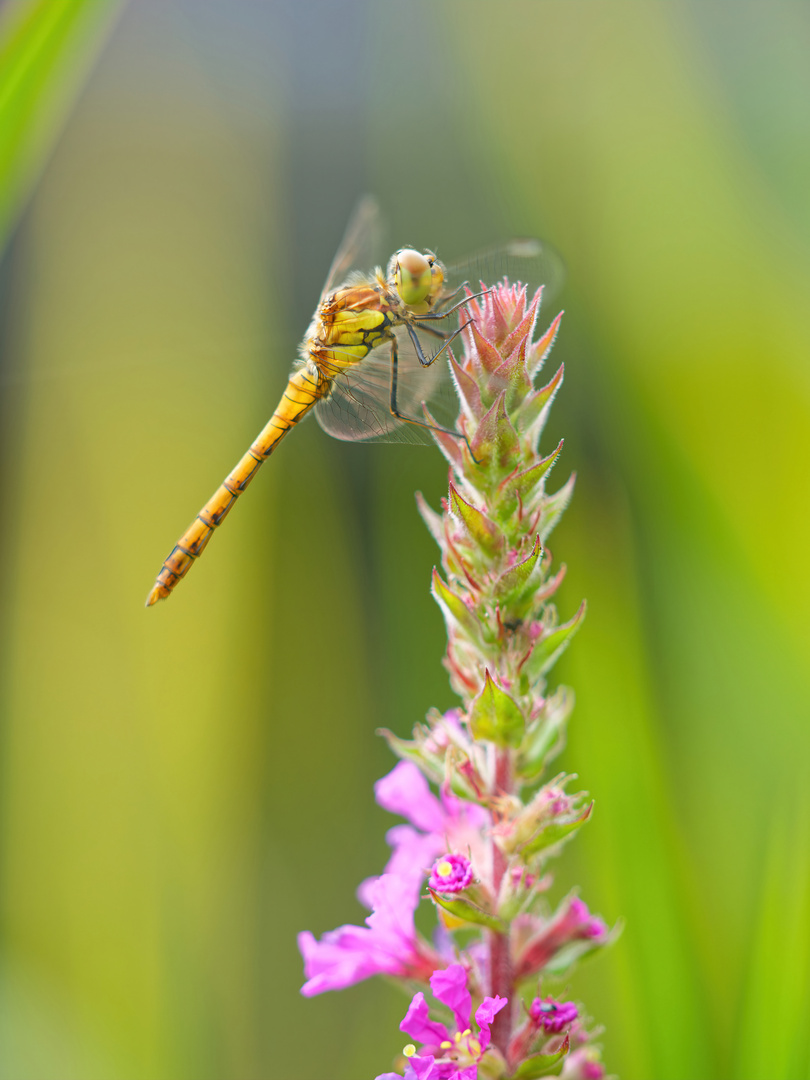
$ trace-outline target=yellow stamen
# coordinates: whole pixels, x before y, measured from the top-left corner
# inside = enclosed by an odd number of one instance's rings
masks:
[[[403,1049],[402,1053],[406,1058],[410,1058],[416,1054],[416,1048],[414,1044],[407,1044]]]
[[[442,877],[447,878],[453,874],[453,866],[449,861],[445,860],[439,863],[436,869],[438,874]]]
[[[449,1041],[445,1040],[440,1043],[440,1049],[451,1049],[453,1044]]]

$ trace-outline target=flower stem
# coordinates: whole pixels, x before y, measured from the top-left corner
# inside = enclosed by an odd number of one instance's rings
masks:
[[[512,1032],[512,1017],[514,998],[514,984],[509,933],[489,931],[490,994],[507,998],[510,1004],[495,1017],[492,1029],[493,1044],[506,1056]],[[494,795],[511,795],[513,782],[512,756],[509,749],[499,748],[496,752]],[[492,875],[494,894],[498,896],[507,866],[507,858],[490,836],[493,875]]]

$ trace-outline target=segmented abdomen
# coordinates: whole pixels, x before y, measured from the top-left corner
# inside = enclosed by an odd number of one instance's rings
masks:
[[[146,606],[150,606],[169,595],[207,545],[214,531],[225,518],[236,500],[254,477],[259,468],[290,429],[295,426],[328,390],[331,380],[310,364],[293,373],[289,380],[281,400],[268,423],[246,453],[201,510],[167,557],[146,602]]]

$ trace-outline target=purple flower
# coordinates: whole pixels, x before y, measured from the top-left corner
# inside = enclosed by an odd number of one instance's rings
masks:
[[[308,997],[330,990],[344,988],[379,973],[422,979],[441,961],[417,936],[414,924],[414,912],[419,902],[420,881],[394,875],[386,874],[375,880],[368,891],[372,914],[367,917],[365,927],[346,925],[327,933],[318,942],[308,930],[298,935],[298,945],[303,957],[306,981],[300,992]]]
[[[604,1066],[598,1059],[598,1051],[591,1048],[584,1047],[573,1052],[566,1057],[560,1080],[604,1080],[607,1074]]]
[[[602,939],[607,936],[607,926],[599,917],[591,915],[586,904],[575,896],[571,900],[567,911],[557,925],[558,932],[568,935],[573,939]]]
[[[558,1034],[567,1026],[578,1018],[578,1010],[573,1002],[560,1003],[549,997],[544,999],[535,998],[529,1009],[529,1015],[538,1028],[542,1028],[548,1033]]]
[[[488,1049],[491,1039],[491,1025],[498,1012],[507,1005],[507,998],[487,996],[475,1012],[475,1022],[479,1030],[477,1034],[472,1030],[472,1001],[467,985],[467,972],[462,964],[454,964],[446,969],[434,972],[430,980],[431,988],[436,999],[449,1008],[454,1015],[456,1031],[452,1033],[443,1023],[431,1019],[424,996],[420,991],[415,995],[399,1028],[423,1046],[419,1052],[412,1046],[406,1047],[405,1052],[409,1059],[403,1080],[477,1080],[478,1072],[477,1065]],[[388,1073],[377,1076],[376,1080],[402,1080],[398,1073]]]
[[[375,784],[375,798],[379,805],[390,812],[406,818],[411,824],[395,826],[388,831],[386,838],[393,851],[384,873],[415,878],[420,886],[425,868],[448,849],[470,850],[476,876],[482,877],[487,869],[487,853],[483,830],[490,825],[490,815],[482,807],[465,801],[452,794],[447,785],[442,786],[440,797],[433,794],[425,777],[413,763],[404,761],[397,764],[392,771]],[[369,907],[369,890],[375,878],[362,883],[357,893],[361,901]]]
[[[601,919],[590,914],[587,905],[577,897],[571,897],[550,922],[536,920],[534,932],[520,955],[517,965],[517,977],[521,978],[543,968],[561,948],[575,941],[591,941],[596,945],[604,942],[608,933],[607,927]]]
[[[433,865],[428,883],[430,888],[441,893],[455,893],[464,890],[472,883],[474,875],[470,862],[465,856],[457,854],[449,854],[439,858]]]

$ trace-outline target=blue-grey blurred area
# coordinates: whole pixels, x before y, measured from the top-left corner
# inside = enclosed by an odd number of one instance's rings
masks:
[[[442,666],[444,626],[427,590],[436,552],[414,508],[415,489],[437,506],[448,477],[437,451],[337,443],[308,421],[284,442],[171,600],[145,612],[143,602],[165,554],[272,413],[355,200],[374,192],[386,213],[389,246],[429,246],[449,260],[510,234],[548,237],[567,261],[566,314],[552,359],[566,362],[566,379],[546,436],[546,450],[566,439],[556,482],[578,471],[576,498],[550,544],[569,572],[558,602],[566,618],[586,595],[589,617],[555,674],[578,694],[562,767],[596,796],[595,818],[563,858],[553,898],[578,883],[592,911],[627,924],[619,943],[561,988],[603,1024],[606,1064],[626,1080],[796,1080],[810,1071],[807,1012],[810,933],[807,532],[810,419],[808,11],[806,5],[452,0],[385,5],[364,0],[131,0],[79,99],[0,267],[0,473],[3,513],[0,807],[0,1074],[17,1080],[359,1080],[387,1070],[406,1039],[397,1028],[408,1000],[383,981],[304,1001],[295,934],[363,920],[355,885],[384,866],[389,817],[373,805],[372,782],[395,763],[375,729],[407,734],[430,707],[454,704]]]

